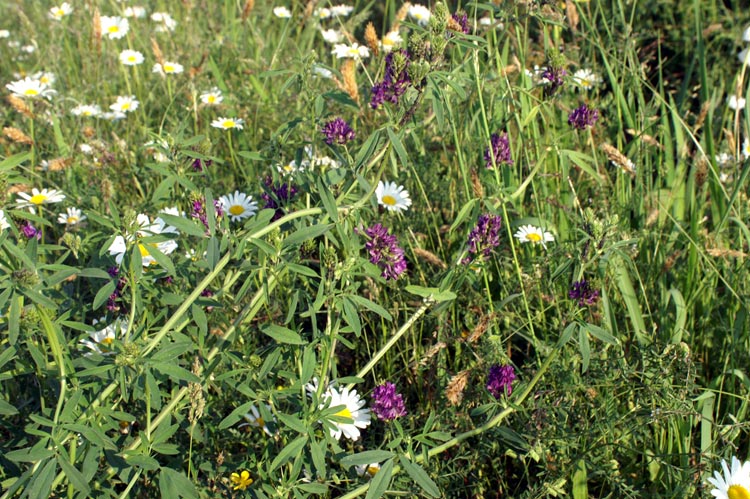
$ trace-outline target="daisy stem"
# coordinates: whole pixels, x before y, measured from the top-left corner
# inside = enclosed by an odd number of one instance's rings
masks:
[[[238,166],[236,156],[233,145],[232,137],[232,133],[231,129],[227,129],[227,137],[230,153],[231,160],[233,167],[233,171],[238,172],[236,171],[241,171]]]

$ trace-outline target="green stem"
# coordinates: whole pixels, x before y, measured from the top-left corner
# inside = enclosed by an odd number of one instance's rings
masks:
[[[365,376],[380,360],[398,341],[435,302],[435,300],[431,298],[425,298],[422,305],[401,327],[391,338],[373,357],[356,375],[356,377],[361,378]],[[350,389],[355,385],[352,383],[346,386]]]

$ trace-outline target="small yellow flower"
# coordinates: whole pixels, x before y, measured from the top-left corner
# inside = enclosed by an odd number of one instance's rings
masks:
[[[244,470],[240,473],[232,473],[230,479],[233,485],[233,490],[244,490],[252,484],[254,480],[250,477],[250,473],[246,470]]]

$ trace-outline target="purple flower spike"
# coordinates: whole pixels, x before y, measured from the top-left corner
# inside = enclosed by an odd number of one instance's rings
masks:
[[[386,66],[385,73],[382,82],[378,83],[372,88],[371,107],[376,109],[385,102],[398,103],[400,97],[404,94],[411,83],[412,83],[407,71],[409,64],[409,53],[405,50],[391,52],[387,55],[385,60]],[[402,68],[398,69],[394,60],[395,54],[400,54],[396,57],[406,59]]]
[[[500,165],[505,164],[510,165],[513,163],[510,150],[508,134],[504,133],[501,135],[496,133],[491,135],[491,147],[486,148],[484,155],[486,169],[491,169],[493,166],[493,157],[494,159],[494,165]]]
[[[571,300],[576,300],[579,307],[594,305],[598,301],[600,294],[599,290],[592,289],[590,283],[584,279],[573,283],[569,291],[568,295]]]
[[[598,119],[599,115],[598,110],[590,109],[584,104],[569,114],[568,122],[574,129],[583,130],[594,125]]]
[[[500,216],[488,214],[484,214],[479,217],[477,224],[470,233],[468,239],[468,253],[475,255],[480,255],[482,260],[486,260],[492,252],[500,243],[499,231],[501,230],[502,221]],[[470,263],[471,259],[467,257],[462,263],[466,264]]]
[[[499,398],[504,390],[506,395],[510,396],[512,392],[512,383],[516,378],[513,366],[509,365],[494,365],[490,367],[488,378],[488,381],[486,386],[488,390],[497,400]]]
[[[28,239],[36,238],[37,240],[41,240],[41,231],[37,229],[28,221],[23,221],[21,224],[21,231],[24,235]]]
[[[365,235],[370,239],[366,242],[365,247],[370,257],[370,262],[378,266],[382,271],[381,275],[385,280],[394,279],[398,279],[401,274],[405,271],[407,266],[403,249],[398,246],[398,242],[396,236],[390,235],[388,229],[379,224],[376,224],[365,230]]]
[[[397,393],[395,384],[387,382],[382,385],[376,387],[373,392],[372,396],[373,400],[373,404],[371,408],[372,412],[381,420],[386,421],[390,421],[407,414],[402,395]]]
[[[355,133],[347,122],[341,118],[337,117],[327,123],[322,127],[321,131],[326,137],[325,141],[329,146],[335,143],[343,145],[347,143],[355,138]]]

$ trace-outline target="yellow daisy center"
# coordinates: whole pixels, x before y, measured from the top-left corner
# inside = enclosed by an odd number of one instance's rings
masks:
[[[55,8],[53,15],[57,17],[61,17],[65,15],[65,13],[62,8],[57,8],[56,10]]]
[[[359,56],[359,52],[358,48],[350,47],[348,50],[348,55],[352,57],[356,57]]]
[[[121,110],[126,111],[129,109],[130,109],[130,104],[131,103],[125,102],[121,104]]]
[[[89,110],[84,110],[82,113],[83,116],[87,116],[87,117],[92,115],[92,112]]]
[[[345,408],[338,412],[334,414],[336,416],[346,418],[353,419],[352,413],[351,413],[349,409],[345,407]]]
[[[265,423],[262,417],[258,417],[257,419],[256,417],[256,422],[259,427],[261,427],[265,426]]]
[[[213,95],[209,95],[207,98],[207,102],[210,103],[214,103],[216,101],[216,97]]]
[[[47,200],[47,196],[43,194],[40,193],[33,196],[29,199],[30,202],[36,205],[38,205],[42,204]]]
[[[750,499],[750,491],[744,487],[740,485],[731,485],[727,491],[727,497],[730,499]]]
[[[235,204],[230,207],[228,211],[229,211],[229,213],[235,216],[239,216],[245,212],[245,208],[241,205],[239,205]]]
[[[145,244],[138,244],[138,248],[140,252],[142,258],[145,258],[151,256]],[[151,246],[156,246],[156,244],[151,242]]]
[[[79,221],[78,217],[72,216],[68,216],[66,222],[68,224],[75,224]]]
[[[127,57],[128,62],[134,63],[136,61],[136,57],[133,55],[131,55]]]
[[[168,64],[164,66],[165,73],[166,72],[173,72],[175,68],[174,67],[174,66]]]
[[[542,236],[540,234],[536,233],[530,233],[526,235],[527,240],[536,243],[540,242],[542,240]]]
[[[366,471],[370,476],[374,476],[379,470],[379,468],[375,466],[368,466]]]
[[[235,126],[235,122],[232,120],[225,120],[222,122],[222,126],[225,128],[232,128]]]
[[[117,25],[113,25],[109,27],[108,30],[109,33],[115,33],[119,32],[119,28]]]
[[[29,96],[35,96],[39,94],[38,90],[31,88],[24,90],[24,95]]]
[[[100,341],[100,344],[106,346],[104,347],[109,347],[114,342],[114,338],[108,337],[104,338]]]
[[[398,203],[395,197],[390,195],[384,195],[382,198],[382,202],[387,205],[390,206],[394,206]]]

